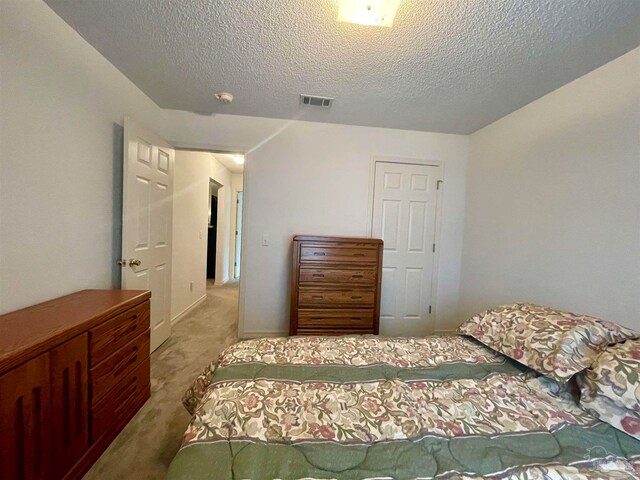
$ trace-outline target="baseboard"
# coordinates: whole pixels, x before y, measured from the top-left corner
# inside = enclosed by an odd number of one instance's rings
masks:
[[[270,337],[275,337],[288,336],[288,331],[255,331],[247,331],[243,332],[238,336],[242,339],[250,339]],[[434,330],[433,335],[449,336],[457,336],[458,334],[457,330],[443,330]]]
[[[277,337],[288,336],[288,331],[245,331],[239,336],[243,339],[250,339],[270,337]]]
[[[435,331],[434,329],[434,335],[449,336],[454,336],[458,335],[458,334],[457,330],[443,330],[445,329],[440,330],[436,329]]]
[[[206,300],[206,294],[205,294],[185,309],[174,318],[171,321],[171,325],[173,326],[176,324],[202,303]]]

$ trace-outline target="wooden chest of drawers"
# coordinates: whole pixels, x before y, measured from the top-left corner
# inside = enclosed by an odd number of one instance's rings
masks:
[[[86,290],[28,308],[0,316],[0,479],[80,479],[150,396],[149,331],[150,321],[149,292],[114,290]]]
[[[376,239],[314,236],[299,236],[293,238],[293,260],[290,325],[290,335],[333,335],[351,333],[369,333],[378,334],[382,256],[383,248],[382,240]]]

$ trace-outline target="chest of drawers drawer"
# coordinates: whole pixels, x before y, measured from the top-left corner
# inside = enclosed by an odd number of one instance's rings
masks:
[[[94,441],[112,430],[113,425],[120,425],[127,422],[150,395],[150,359],[147,357],[133,370],[116,384],[108,394],[96,402],[92,402],[92,415],[93,419],[92,430],[92,437]]]
[[[94,402],[99,401],[110,389],[135,368],[142,361],[148,358],[150,353],[150,331],[146,330],[145,332],[134,339],[97,365],[91,368],[90,374],[92,389],[92,398]]]
[[[133,308],[95,328],[90,330],[90,364],[93,366],[104,360],[115,351],[125,346],[132,340],[148,330],[150,326],[150,312],[148,302],[137,307]]]
[[[376,264],[377,251],[373,248],[359,248],[347,246],[337,246],[331,245],[327,246],[311,245],[303,245],[300,250],[300,262],[303,264],[307,263],[316,264],[320,262],[325,263],[332,263],[336,264],[343,263],[350,264],[357,263]]]
[[[331,283],[354,285],[374,285],[376,278],[376,270],[372,268],[355,269],[317,268],[301,268],[299,280],[301,284],[308,283],[322,284]]]
[[[348,290],[320,289],[312,287],[300,287],[299,296],[299,306],[315,306],[319,305],[324,306],[364,306],[373,307],[375,300],[375,292],[372,290]]]
[[[298,313],[298,327],[308,329],[318,329],[327,328],[331,329],[340,328],[359,330],[373,329],[373,323],[374,313],[373,309],[360,310],[348,309],[300,309]]]

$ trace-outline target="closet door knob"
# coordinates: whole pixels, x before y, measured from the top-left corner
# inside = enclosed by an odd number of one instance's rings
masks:
[[[139,266],[141,265],[141,261],[137,259],[130,259],[129,262],[129,266],[133,267],[135,266]]]

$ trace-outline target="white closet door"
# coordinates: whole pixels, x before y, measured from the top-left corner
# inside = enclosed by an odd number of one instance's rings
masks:
[[[381,300],[380,333],[384,335],[426,335],[433,331],[430,311],[435,249],[437,186],[440,167],[411,164],[376,162],[375,176],[372,237],[384,239]]]
[[[163,139],[126,118],[124,134],[123,207],[123,228],[122,257],[126,262],[122,277],[122,289],[151,290],[151,352],[169,338],[171,331],[171,280],[173,185],[175,150]]]

